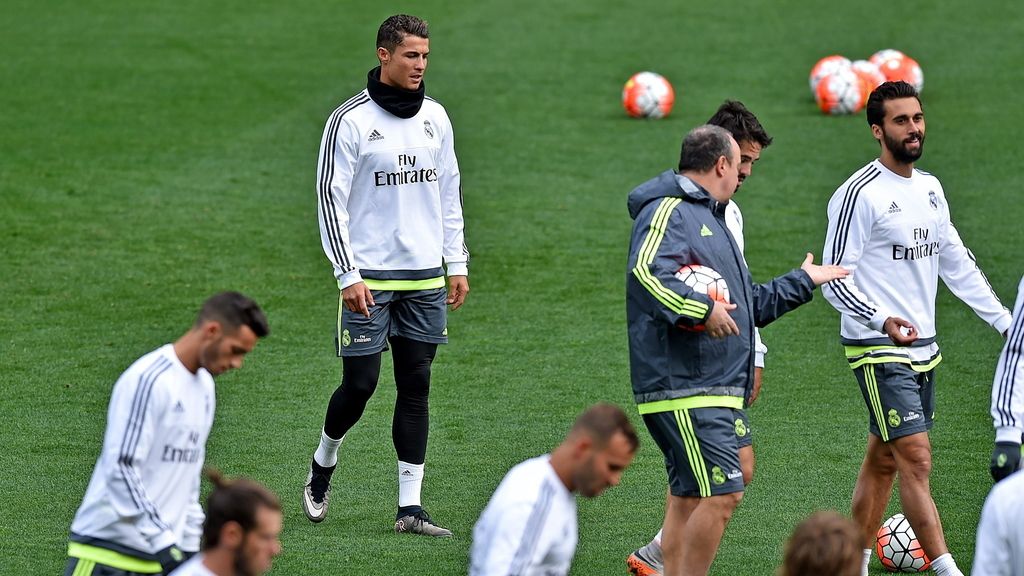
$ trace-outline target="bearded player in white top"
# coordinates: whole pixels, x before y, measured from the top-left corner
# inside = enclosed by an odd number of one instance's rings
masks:
[[[223,292],[206,300],[193,327],[176,341],[147,354],[131,365],[115,383],[109,405],[103,445],[82,503],[72,523],[65,576],[136,574],[166,574],[199,548],[204,515],[199,502],[200,473],[204,463],[206,442],[213,422],[215,403],[213,376],[240,367],[245,356],[269,330],[265,316],[256,303],[238,292]]]
[[[391,434],[397,457],[398,505],[395,531],[439,537],[452,536],[450,531],[434,523],[420,504],[429,426],[428,403],[431,366],[439,344],[447,343],[446,304],[456,311],[468,294],[468,252],[465,246],[459,172],[451,123],[442,105],[426,96],[423,80],[429,51],[428,24],[415,16],[397,15],[384,20],[377,34],[377,57],[381,65],[368,73],[367,88],[343,104],[329,117],[322,139],[317,173],[318,213],[322,244],[341,290],[337,332],[337,354],[342,357],[342,380],[330,399],[318,447],[313,455],[303,494],[303,509],[310,522],[322,522],[327,516],[331,482],[342,440],[359,419],[378,382],[383,351],[391,349],[397,394]]]
[[[867,120],[882,149],[879,158],[858,171],[836,190],[828,206],[828,224],[823,261],[849,269],[850,276],[823,285],[823,294],[841,314],[841,338],[869,410],[869,434],[866,455],[853,493],[852,514],[861,528],[865,547],[862,574],[866,574],[875,532],[886,509],[898,472],[902,507],[939,576],[963,576],[946,546],[940,519],[930,493],[931,449],[928,433],[934,412],[934,367],[942,360],[935,339],[935,303],[938,279],[1000,333],[1007,331],[1011,320],[951,222],[948,206],[938,179],[913,167],[922,154],[925,137],[924,113],[916,90],[905,82],[886,82],[873,91],[867,105]]]
[[[609,404],[598,404],[588,409],[578,418],[562,443],[549,454],[528,460],[512,468],[499,485],[474,527],[469,572],[470,576],[564,576],[569,573],[578,540],[575,492],[592,499],[609,487],[618,485],[622,474],[634,458],[638,445],[638,438],[627,416],[619,407]]]

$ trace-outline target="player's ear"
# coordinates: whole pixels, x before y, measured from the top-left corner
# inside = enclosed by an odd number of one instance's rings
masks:
[[[578,439],[574,447],[573,455],[578,458],[582,458],[584,456],[593,448],[594,442],[592,438],[587,434],[583,434]]]
[[[201,328],[204,337],[214,339],[221,335],[223,329],[221,323],[213,320],[211,320],[204,323]]]
[[[378,58],[382,65],[387,63],[390,58],[391,54],[386,48],[382,47],[378,47],[377,52]]]
[[[721,155],[716,163],[716,175],[721,176],[725,174],[729,162],[725,155]]]
[[[244,531],[239,523],[235,521],[228,521],[222,526],[220,540],[227,547],[233,549],[240,547],[244,537]]]

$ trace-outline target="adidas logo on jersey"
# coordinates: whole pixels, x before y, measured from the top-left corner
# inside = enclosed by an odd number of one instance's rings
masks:
[[[901,212],[901,210],[898,206],[895,201],[893,201],[890,206],[887,212],[890,214],[897,213]]]
[[[707,224],[702,224],[702,226],[700,230],[700,234],[702,237],[711,236],[713,235],[713,232],[705,225]]]
[[[385,138],[375,129],[374,129],[369,136],[367,141],[370,142],[379,141],[377,140],[382,140]]]
[[[175,413],[183,413],[185,410],[183,403],[179,400],[178,400],[173,409]]]

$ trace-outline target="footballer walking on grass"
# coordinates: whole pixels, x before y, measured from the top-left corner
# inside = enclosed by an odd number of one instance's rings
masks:
[[[167,574],[199,549],[204,515],[199,502],[200,476],[205,459],[205,446],[214,419],[215,395],[213,376],[241,367],[244,358],[269,331],[265,316],[255,302],[236,292],[223,292],[205,301],[192,328],[172,344],[167,344],[138,359],[116,380],[110,400],[102,449],[83,500],[72,523],[65,576]]]
[[[331,477],[337,465],[339,447],[346,434],[360,418],[379,381],[382,353],[390,347],[397,391],[391,434],[397,455],[398,505],[395,531],[433,536],[452,536],[450,531],[436,524],[422,507],[421,494],[428,434],[428,399],[431,366],[439,344],[447,343],[446,304],[456,311],[463,303],[469,290],[467,275],[469,254],[465,245],[459,168],[455,154],[452,125],[443,106],[425,95],[423,77],[429,60],[428,24],[415,16],[395,15],[384,21],[377,34],[377,55],[380,65],[368,73],[367,88],[345,102],[329,116],[321,143],[317,175],[318,215],[323,249],[332,265],[340,291],[336,346],[343,368],[341,383],[330,398],[318,448],[314,452],[303,496],[303,508],[308,519],[316,523],[326,519],[331,491]]]
[[[683,141],[678,174],[668,170],[631,191],[628,200],[629,214],[634,220],[627,271],[627,316],[631,379],[635,401],[648,429],[664,455],[670,487],[661,543],[666,576],[706,575],[715,556],[728,520],[742,497],[744,488],[736,429],[739,413],[753,389],[755,340],[754,326],[765,326],[783,314],[811,300],[815,286],[846,274],[839,266],[815,266],[809,253],[800,268],[763,284],[753,284],[740,251],[725,221],[725,210],[738,185],[741,150],[732,136],[722,127],[706,125],[691,130]],[[675,275],[681,268],[695,263],[715,270],[729,287],[732,302],[715,300],[689,286]]]
[[[861,527],[865,546],[862,573],[866,575],[875,534],[889,502],[895,477],[899,477],[900,498],[903,510],[939,576],[962,575],[947,547],[929,484],[932,461],[929,437],[934,411],[934,369],[942,359],[936,340],[935,305],[938,279],[998,332],[1005,334],[1011,323],[1010,314],[1001,304],[951,222],[949,207],[937,177],[915,168],[925,142],[925,117],[916,89],[904,82],[886,82],[871,92],[866,109],[871,132],[881,147],[880,157],[859,170],[837,189],[827,206],[828,222],[823,261],[850,269],[850,276],[828,283],[822,292],[841,315],[841,341],[865,400],[869,415],[867,449],[853,492],[852,515]]]

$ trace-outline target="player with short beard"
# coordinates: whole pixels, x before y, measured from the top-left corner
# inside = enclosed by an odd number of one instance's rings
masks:
[[[226,479],[218,472],[210,470],[207,474],[214,486],[207,499],[207,514],[203,532],[203,551],[173,572],[171,576],[260,576],[270,569],[273,558],[282,551],[279,537],[282,527],[282,513],[278,497],[260,484],[246,478]]]
[[[244,358],[269,331],[266,317],[254,301],[236,292],[223,292],[205,301],[192,328],[172,344],[165,345],[136,360],[118,379],[111,394],[102,449],[83,500],[72,523],[65,576],[165,574],[180,564],[188,555],[198,550],[204,515],[199,503],[200,472],[204,463],[206,442],[213,422],[215,405],[214,376],[241,367]]]
[[[934,410],[934,369],[942,359],[936,342],[935,303],[938,279],[996,330],[1004,334],[1012,321],[953,225],[942,187],[935,176],[915,168],[925,143],[925,119],[918,92],[906,82],[884,82],[869,96],[866,119],[881,147],[880,157],[852,175],[834,194],[828,205],[828,222],[823,261],[850,269],[850,276],[823,285],[823,294],[841,314],[841,340],[869,410],[869,433],[866,454],[853,493],[852,514],[862,531],[864,548],[862,574],[866,575],[875,533],[886,509],[898,472],[902,507],[938,576],[963,576],[947,548],[929,484],[932,458],[929,437]]]
[[[632,462],[638,447],[638,439],[634,428],[621,408],[610,404],[598,404],[585,411],[576,421],[564,440],[549,454],[530,459],[512,468],[499,485],[474,527],[469,572],[470,576],[563,576],[568,574],[576,549],[578,537],[575,493],[592,499],[610,487],[618,485],[625,468]]]

